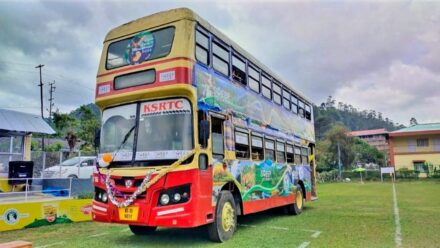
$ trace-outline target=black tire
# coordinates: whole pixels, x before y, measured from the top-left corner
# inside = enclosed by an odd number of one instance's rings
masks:
[[[304,194],[300,185],[296,185],[295,196],[295,203],[293,203],[289,205],[286,206],[287,213],[293,215],[297,215],[301,214],[304,206]]]
[[[129,225],[129,227],[132,233],[136,235],[150,235],[154,233],[157,228],[158,227],[152,226],[145,226]]]
[[[215,242],[223,242],[228,240],[232,237],[234,233],[237,228],[237,215],[235,201],[233,195],[228,191],[221,191],[219,195],[218,201],[216,206],[216,210],[214,222],[208,225],[208,234],[210,239]],[[223,223],[224,218],[223,215],[228,216],[230,223]]]

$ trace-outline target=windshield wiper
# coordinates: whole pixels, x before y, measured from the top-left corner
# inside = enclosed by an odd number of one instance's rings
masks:
[[[136,127],[136,123],[125,135],[124,138],[121,143],[117,150],[116,149],[115,156],[116,154],[116,153],[120,152],[119,151],[125,144],[128,140],[129,137],[135,128]]]

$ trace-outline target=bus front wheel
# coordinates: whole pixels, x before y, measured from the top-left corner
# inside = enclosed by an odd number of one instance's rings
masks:
[[[129,227],[132,233],[136,235],[150,235],[154,233],[157,227],[153,226],[145,226],[129,225]]]
[[[286,209],[288,214],[297,215],[301,214],[302,211],[304,206],[304,195],[302,189],[300,185],[296,185],[295,196],[295,203],[293,203],[289,205],[286,206]]]
[[[236,207],[233,195],[228,191],[221,191],[219,197],[216,207],[216,212],[214,222],[208,225],[208,231],[209,237],[212,241],[219,242],[223,242],[231,238],[237,227],[237,218]]]

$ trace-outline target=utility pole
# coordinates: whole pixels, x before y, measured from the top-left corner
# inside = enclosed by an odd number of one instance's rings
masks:
[[[337,144],[338,154],[338,165],[339,175],[339,179],[342,180],[342,169],[341,156],[340,147],[339,140]]]
[[[49,83],[50,87],[49,92],[50,96],[49,101],[49,110],[48,108],[49,114],[49,119],[52,124],[52,107],[54,106],[53,99],[54,101],[53,94],[55,91],[56,87],[54,86],[55,82],[55,79],[53,83]]]
[[[42,73],[42,67],[44,67],[44,65],[40,64],[34,68],[39,68],[40,84],[38,85],[40,88],[40,100],[41,116],[44,121],[44,117],[43,108],[44,110],[43,103],[43,90]],[[45,150],[44,147],[44,134],[42,137],[42,148],[43,152]]]

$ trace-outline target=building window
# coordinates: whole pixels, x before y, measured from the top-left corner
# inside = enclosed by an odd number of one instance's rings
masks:
[[[263,138],[259,136],[252,135],[251,145],[252,153],[252,160],[260,161],[264,159],[263,148]]]
[[[236,131],[235,132],[235,141],[236,157],[240,159],[248,159],[249,157],[249,134],[244,132]]]
[[[265,139],[265,158],[266,160],[270,160],[275,161],[275,145],[274,140],[269,139]]]
[[[422,139],[417,139],[417,147],[428,147],[429,145],[429,139],[427,138],[420,138]]]
[[[419,162],[414,162],[414,170],[419,172],[424,173],[425,171],[425,163],[421,161]]]
[[[311,106],[308,104],[306,104],[305,107],[305,118],[309,120],[311,120]]]

